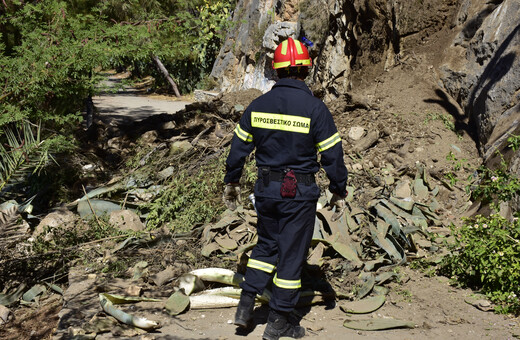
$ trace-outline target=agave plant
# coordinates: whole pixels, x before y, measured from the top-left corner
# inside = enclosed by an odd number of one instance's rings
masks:
[[[4,127],[4,136],[0,136],[0,198],[6,194],[5,190],[8,185],[21,183],[26,180],[29,175],[35,173],[44,166],[51,157],[48,151],[40,137],[40,125],[35,125],[27,121],[22,121],[18,127],[12,126]]]

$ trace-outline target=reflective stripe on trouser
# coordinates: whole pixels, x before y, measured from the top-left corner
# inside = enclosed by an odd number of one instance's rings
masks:
[[[316,213],[316,201],[273,200],[261,197],[256,197],[256,206],[258,213],[258,241],[252,252],[250,261],[245,276],[245,280],[241,285],[243,290],[261,295],[268,282],[273,281],[270,307],[279,311],[291,311],[295,306],[299,298],[301,282],[301,271],[306,258],[312,237]],[[273,275],[266,270],[270,265],[274,267],[276,263],[276,275],[273,280]],[[261,264],[260,268],[256,265]]]

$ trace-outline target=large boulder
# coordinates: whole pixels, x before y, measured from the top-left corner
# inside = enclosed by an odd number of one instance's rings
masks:
[[[485,2],[464,0],[454,23],[460,32],[446,52],[446,63],[439,68],[439,74],[445,88],[458,102],[463,109],[466,117],[459,117],[469,122],[469,130],[475,131],[475,138],[486,165],[491,168],[500,166],[503,157],[506,161],[510,172],[520,177],[520,155],[509,147],[508,137],[520,134],[520,2],[516,0],[508,0]],[[517,196],[511,203],[513,212],[520,210],[520,204]]]
[[[60,209],[47,215],[43,218],[35,229],[33,233],[33,237],[35,238],[42,235],[47,242],[52,238],[52,230],[59,228],[66,229],[70,229],[74,228],[77,221],[77,215],[70,211],[66,209]]]
[[[520,87],[520,25],[518,20],[520,16],[520,1],[514,0],[484,2],[464,0],[455,23],[460,31],[450,49],[446,51],[446,63],[440,67],[439,73],[445,88],[460,104],[471,124],[476,129],[479,148],[486,161],[498,150],[502,148],[509,135],[520,129],[520,97],[518,93]]]

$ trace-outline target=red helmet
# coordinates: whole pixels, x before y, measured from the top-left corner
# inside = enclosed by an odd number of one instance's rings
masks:
[[[305,66],[312,67],[312,61],[307,50],[306,46],[299,41],[293,39],[289,37],[289,38],[278,45],[275,51],[274,56],[273,65],[273,69],[285,68],[288,67]]]

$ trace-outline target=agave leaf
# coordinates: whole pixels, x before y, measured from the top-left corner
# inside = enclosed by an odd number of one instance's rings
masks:
[[[4,294],[0,293],[0,305],[2,305],[8,307],[12,304],[19,300],[23,293],[24,288],[25,289],[26,285],[22,283],[15,291],[9,294]]]
[[[114,296],[109,294],[101,293],[99,295],[100,303],[104,311],[118,320],[123,323],[147,330],[155,329],[161,327],[157,322],[143,318],[137,317],[129,314],[113,306],[114,302],[111,300],[118,301],[119,299],[114,298]]]
[[[378,309],[385,303],[386,299],[384,295],[380,295],[368,298],[357,301],[351,301],[343,303],[339,308],[346,313],[359,314],[363,314],[370,313]]]
[[[361,299],[370,293],[375,285],[376,281],[376,280],[373,274],[369,273],[367,273],[367,277],[365,278],[365,282],[359,290],[357,294],[358,299]]]
[[[23,294],[22,299],[23,300],[27,302],[36,301],[36,299],[39,295],[43,294],[46,290],[45,286],[41,285],[42,284],[38,284],[34,286],[33,286],[30,290]]]
[[[167,311],[169,315],[177,315],[183,312],[189,307],[190,303],[190,298],[183,293],[181,289],[173,294],[169,297],[165,304],[165,308]]]

